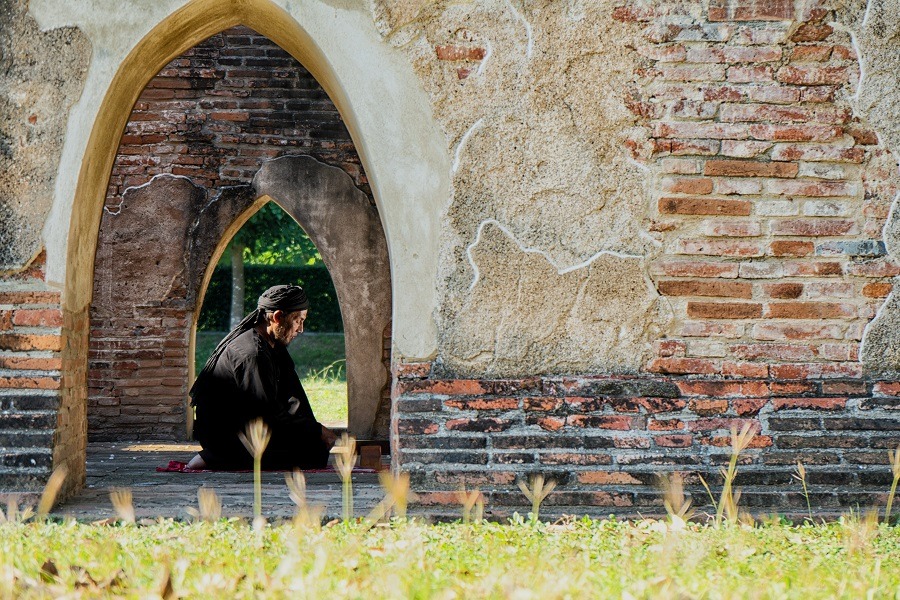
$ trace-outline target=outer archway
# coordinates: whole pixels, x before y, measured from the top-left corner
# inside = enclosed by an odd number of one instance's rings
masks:
[[[162,66],[189,47],[225,28],[243,23],[269,38],[303,63],[327,91],[343,115],[369,177],[383,223],[392,266],[395,356],[407,359],[427,358],[435,352],[435,292],[433,284],[437,268],[438,215],[449,194],[449,161],[445,145],[431,117],[427,101],[408,64],[381,41],[365,14],[324,5],[305,5],[301,20],[269,0],[193,0],[165,17],[152,30],[132,45],[125,59],[114,59],[114,75],[109,74],[111,64],[93,66],[87,95],[73,115],[73,134],[66,142],[53,212],[47,226],[47,236],[58,241],[48,247],[48,279],[65,280],[64,313],[63,391],[53,464],[65,464],[72,475],[69,480],[76,487],[83,483],[86,434],[86,354],[93,260],[103,200],[118,138],[137,95]],[[63,3],[48,0],[34,7],[44,25],[79,24],[80,17]],[[79,121],[93,123],[88,134],[76,126]],[[74,198],[63,190],[76,179]],[[99,22],[96,15],[87,15],[85,23]],[[111,54],[94,52],[100,62]]]

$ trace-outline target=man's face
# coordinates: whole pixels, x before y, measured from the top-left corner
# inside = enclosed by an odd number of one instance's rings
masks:
[[[272,329],[272,333],[276,340],[286,346],[298,335],[303,332],[304,322],[307,316],[308,310],[290,312],[286,314],[280,311],[276,311]]]

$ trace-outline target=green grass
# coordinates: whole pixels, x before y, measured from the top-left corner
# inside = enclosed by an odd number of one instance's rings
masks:
[[[312,333],[306,332],[291,343],[288,349],[295,363],[317,419],[326,425],[345,426],[347,421],[347,402],[344,333]],[[200,371],[214,348],[227,332],[197,332],[195,362],[196,372]]]
[[[163,521],[147,526],[95,526],[71,522],[0,525],[0,596],[14,598],[49,598],[73,593],[90,597],[110,595],[140,597],[162,594],[168,582],[174,597],[317,598],[574,598],[841,598],[896,597],[900,592],[900,529],[881,525],[867,531],[858,521],[795,527],[784,525],[671,528],[663,521],[620,522],[583,520],[554,525],[439,524],[397,523],[390,525],[339,524],[323,528],[296,528],[289,524],[267,527],[258,535],[244,523],[231,521],[191,524]]]

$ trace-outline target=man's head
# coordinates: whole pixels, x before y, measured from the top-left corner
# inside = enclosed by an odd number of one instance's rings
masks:
[[[286,346],[298,335],[302,333],[305,320],[308,314],[307,310],[294,311],[289,313],[279,310],[265,313],[268,324],[267,329],[275,340]]]
[[[293,339],[303,331],[303,324],[308,313],[309,302],[303,289],[299,286],[287,285],[272,286],[262,294],[258,301],[258,309],[264,311],[268,330],[276,340],[285,345],[289,344]]]

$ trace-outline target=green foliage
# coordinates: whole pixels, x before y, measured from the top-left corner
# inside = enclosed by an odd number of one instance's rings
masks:
[[[291,265],[322,266],[322,258],[314,244],[298,224],[274,202],[269,202],[250,218],[232,239],[231,244],[239,244],[245,248],[243,254],[245,264],[256,265]],[[230,255],[226,251],[225,259]]]
[[[894,597],[900,587],[900,529],[881,525],[861,537],[856,530],[862,525],[850,519],[826,525],[704,526],[693,524],[678,530],[661,521],[571,520],[557,525],[527,524],[520,518],[510,524],[430,525],[398,521],[387,527],[372,527],[367,523],[340,523],[322,528],[287,524],[265,527],[258,535],[238,520],[186,524],[164,519],[147,526],[113,527],[74,523],[14,523],[0,526],[0,592],[3,597],[140,597],[467,598],[841,598]]]
[[[257,301],[261,293],[271,286],[281,284],[290,284],[301,285],[309,297],[311,308],[305,326],[309,331],[320,332],[338,332],[343,331],[340,308],[332,280],[328,270],[321,266],[249,265],[245,267],[244,314],[247,314],[256,308]],[[204,298],[198,322],[198,331],[228,331],[231,296],[231,268],[219,266],[215,269]]]

